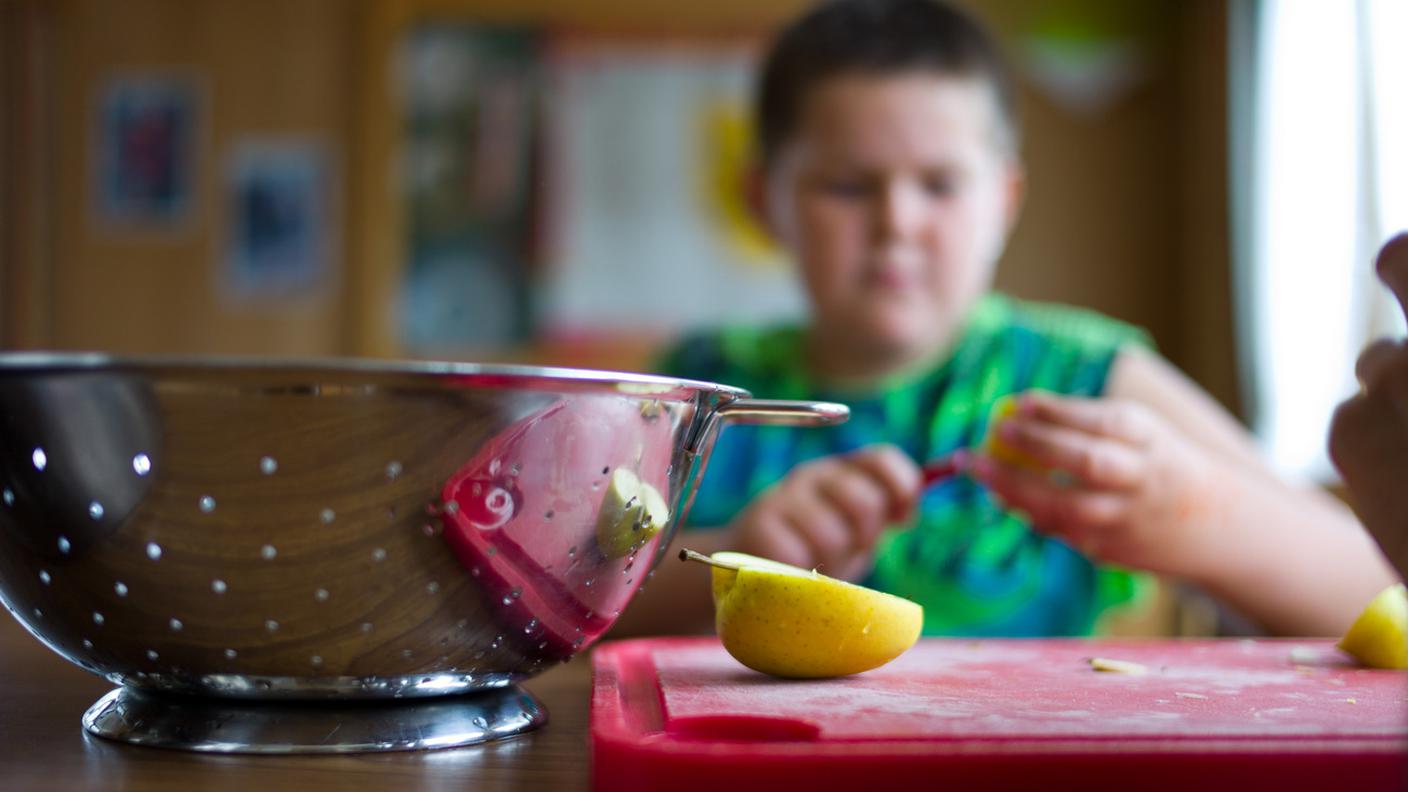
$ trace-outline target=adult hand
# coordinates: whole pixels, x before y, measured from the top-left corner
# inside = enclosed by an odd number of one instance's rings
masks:
[[[1401,576],[1408,576],[1408,346],[1403,339],[1379,339],[1363,352],[1355,366],[1361,392],[1340,405],[1332,420],[1329,439],[1330,455],[1343,477],[1356,512]],[[1384,245],[1376,262],[1379,275],[1408,313],[1408,233],[1402,233]]]

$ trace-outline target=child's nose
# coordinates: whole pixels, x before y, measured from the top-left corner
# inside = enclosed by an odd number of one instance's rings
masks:
[[[925,204],[923,192],[917,186],[901,180],[886,183],[879,193],[876,209],[877,218],[874,227],[879,241],[884,241],[910,238],[918,232],[923,223]]]

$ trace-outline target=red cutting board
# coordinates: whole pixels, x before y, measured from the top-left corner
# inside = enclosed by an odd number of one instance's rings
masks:
[[[886,667],[853,677],[824,680],[781,680],[750,671],[733,660],[714,638],[672,638],[611,642],[596,648],[590,729],[595,789],[731,792],[938,788],[949,790],[1034,788],[1096,790],[1326,789],[1348,785],[1356,791],[1408,788],[1408,673],[1355,668],[1329,641],[1243,640],[1132,641],[927,639]],[[1145,665],[1141,675],[1096,672],[1088,661],[1095,656]]]

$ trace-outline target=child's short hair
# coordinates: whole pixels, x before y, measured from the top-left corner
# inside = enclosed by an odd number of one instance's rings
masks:
[[[937,0],[825,0],[779,32],[764,63],[756,101],[756,120],[763,163],[771,164],[796,126],[806,94],[819,83],[842,74],[887,75],[906,72],[926,72],[979,80],[991,88],[997,113],[998,143],[1006,150],[1015,153],[1020,136],[1012,78],[995,42],[980,24],[966,14]]]

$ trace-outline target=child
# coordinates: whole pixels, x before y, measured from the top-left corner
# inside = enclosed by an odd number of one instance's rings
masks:
[[[1188,578],[1276,632],[1336,634],[1391,577],[1387,565],[1344,508],[1320,492],[1291,488],[1267,473],[1244,432],[1213,401],[1146,348],[1145,335],[1121,323],[1076,309],[1023,303],[989,292],[995,267],[1024,190],[1012,85],[993,43],[966,15],[928,0],[835,0],[819,5],[780,34],[763,68],[758,109],[761,163],[754,202],[773,233],[794,255],[812,308],[806,327],[761,330],[737,328],[684,341],[661,367],[668,374],[734,384],[766,397],[831,399],[852,405],[852,421],[836,429],[727,428],[719,439],[689,521],[693,525],[674,542],[704,552],[727,548],[764,556],[910,597],[925,607],[925,633],[975,635],[1090,634],[1103,610],[1135,597],[1141,578],[1120,568],[1144,569]],[[711,615],[708,584],[699,570],[666,560],[623,618],[619,633],[702,629]],[[1056,476],[976,457],[967,475],[923,492],[917,462],[979,446],[995,399],[1025,391],[1002,437]]]
[[[1408,348],[1402,340],[1382,339],[1364,351],[1355,369],[1361,385],[1361,393],[1345,402],[1336,412],[1331,428],[1330,451],[1364,522],[1402,576],[1408,576],[1408,492],[1403,487],[1408,478]],[[1377,260],[1378,273],[1408,313],[1408,233],[1402,233],[1385,244]]]

